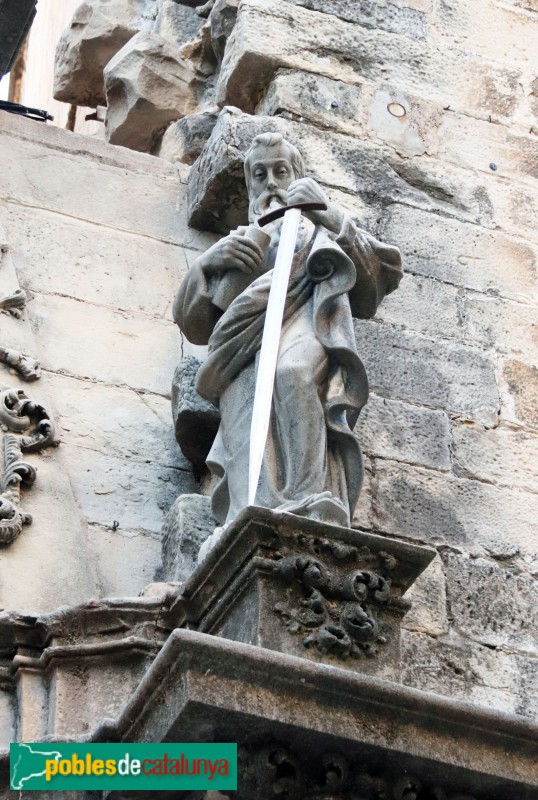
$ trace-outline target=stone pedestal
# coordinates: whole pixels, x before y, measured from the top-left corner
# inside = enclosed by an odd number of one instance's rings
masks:
[[[181,626],[233,640],[365,673],[396,679],[399,672],[399,644],[401,620],[410,606],[403,595],[434,557],[434,550],[399,541],[260,508],[247,508],[235,521],[185,585],[175,607]]]

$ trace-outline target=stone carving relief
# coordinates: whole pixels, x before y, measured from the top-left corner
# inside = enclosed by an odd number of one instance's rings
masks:
[[[54,422],[44,407],[30,399],[21,389],[9,389],[0,393],[0,423],[3,433],[3,472],[0,485],[0,544],[9,544],[17,538],[22,530],[23,526],[31,523],[33,517],[21,509],[21,488],[30,488],[36,479],[36,468],[24,458],[24,454],[34,453],[58,444]]]
[[[250,791],[256,791],[255,797],[277,797],[287,800],[390,800],[460,800],[477,800],[473,796],[452,791],[446,787],[432,785],[418,776],[391,774],[390,767],[376,772],[356,763],[338,753],[323,753],[320,757],[303,760],[285,745],[275,744],[260,748],[252,753],[242,753],[242,787],[248,782]]]
[[[11,294],[0,298],[0,310],[8,313],[15,317],[20,318],[27,301],[27,293],[22,289],[17,289]]]
[[[35,359],[31,356],[21,353],[15,350],[5,348],[0,346],[0,361],[15,370],[24,380],[29,382],[39,379],[41,376],[40,362]]]

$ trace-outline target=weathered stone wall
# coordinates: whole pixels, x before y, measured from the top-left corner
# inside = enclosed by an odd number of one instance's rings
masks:
[[[370,378],[372,398],[356,430],[368,459],[368,479],[354,523],[362,529],[434,545],[440,554],[417,585],[403,640],[403,682],[528,717],[537,713],[538,429],[537,307],[538,79],[532,59],[538,38],[538,16],[531,2],[416,0],[356,2],[352,0],[241,0],[234,29],[227,41],[218,24],[225,9],[237,3],[218,1],[196,47],[182,49],[178,62],[185,100],[161,145],[162,157],[191,163],[216,124],[200,161],[190,171],[187,199],[183,185],[176,214],[176,171],[164,161],[95,145],[83,156],[75,139],[28,145],[13,126],[9,147],[32,155],[17,164],[4,224],[21,279],[34,293],[27,312],[45,370],[44,381],[60,416],[65,443],[60,448],[88,529],[80,534],[94,555],[105,591],[135,591],[156,574],[161,513],[179,491],[197,491],[187,464],[174,449],[166,395],[180,346],[166,314],[182,270],[204,242],[184,221],[219,227],[215,213],[229,189],[235,193],[232,211],[241,209],[241,156],[252,135],[268,127],[282,131],[303,149],[309,172],[367,229],[402,249],[406,278],[372,321],[357,323],[358,344]],[[137,112],[135,79],[130,86],[130,108]],[[231,106],[216,121],[213,102]],[[156,131],[151,129],[143,147],[156,147]],[[45,267],[41,237],[49,242]],[[156,99],[151,81],[143,89]],[[206,58],[213,37],[213,59]]]
[[[372,395],[356,431],[368,457],[369,478],[354,522],[363,529],[436,546],[440,555],[412,592],[416,608],[408,615],[403,642],[403,682],[527,716],[537,714],[538,634],[538,444],[537,295],[538,121],[536,64],[531,61],[538,42],[538,15],[528,4],[441,2],[356,3],[352,2],[242,0],[216,81],[217,101],[243,110],[223,112],[190,181],[191,219],[210,223],[227,182],[236,188],[240,157],[250,136],[266,128],[281,130],[301,147],[311,174],[370,231],[402,249],[406,275],[399,290],[384,302],[375,320],[356,324],[358,346],[369,373]]]
[[[6,609],[45,611],[97,596],[135,596],[160,575],[160,531],[163,515],[179,492],[198,490],[190,465],[182,456],[174,440],[169,399],[171,379],[181,354],[180,336],[170,317],[171,300],[201,235],[187,228],[184,208],[177,208],[178,170],[165,162],[3,113],[0,125],[1,196],[0,221],[7,246],[0,269],[2,296],[19,286],[25,289],[29,299],[21,319],[0,314],[0,344],[40,359],[43,377],[29,384],[0,364],[0,381],[4,387],[16,386],[44,404],[57,419],[62,445],[29,457],[38,470],[35,486],[23,494],[23,507],[35,517],[13,544],[2,549],[0,604]]]

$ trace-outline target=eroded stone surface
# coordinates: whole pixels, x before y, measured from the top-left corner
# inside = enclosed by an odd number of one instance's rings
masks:
[[[397,241],[401,248],[406,270],[479,291],[496,293],[528,302],[530,298],[538,299],[538,279],[537,252],[533,246],[523,240],[509,237],[497,231],[486,230],[475,225],[467,224],[396,204],[389,207],[387,214],[383,221],[383,235],[389,241]]]
[[[509,360],[503,365],[502,378],[504,383],[502,415],[509,419],[534,428],[538,428],[538,368],[515,360]]]
[[[536,492],[536,465],[538,461],[538,434],[507,427],[498,427],[488,431],[477,425],[456,425],[453,429],[454,455],[454,466],[459,474],[472,478],[476,478],[500,485],[518,487]]]
[[[211,403],[200,396],[195,387],[196,377],[201,363],[195,356],[187,356],[182,359],[175,372],[172,384],[172,413],[177,441],[185,457],[194,464],[197,470],[203,470],[207,457],[220,423],[220,415],[218,409]]]
[[[199,494],[184,494],[177,498],[165,517],[162,529],[162,554],[165,580],[184,582],[189,578],[197,565],[198,553],[203,542],[213,533],[216,523],[211,512],[210,498]]]
[[[64,102],[82,106],[106,105],[106,100],[103,77],[103,70],[108,62],[138,31],[143,23],[144,12],[147,4],[146,0],[92,0],[88,2],[82,2],[75,12],[69,26],[64,32],[57,46],[53,90],[55,98]]]
[[[451,465],[450,452],[450,429],[447,415],[443,412],[415,406],[389,399],[371,395],[366,406],[362,411],[355,429],[360,444],[364,451],[372,456],[419,464],[440,470],[449,470]]]
[[[448,341],[436,340],[374,322],[356,321],[355,326],[359,353],[365,364],[369,377],[370,385],[373,390],[395,399],[402,399],[448,410],[468,419],[473,419],[487,425],[496,424],[499,410],[499,400],[494,371],[494,363],[481,352]]]
[[[199,114],[194,113],[170,125],[164,135],[160,145],[158,155],[162,158],[172,162],[180,162],[192,165],[201,153],[212,132],[217,120],[217,114],[212,112],[204,112]]]
[[[181,58],[177,45],[154,32],[142,30],[125,45],[107,65],[105,71],[105,83],[109,107],[106,120],[107,141],[142,151],[149,151],[165,128],[173,121],[194,111],[196,107],[196,73],[191,63]]]
[[[376,511],[373,529],[436,545],[445,544],[475,554],[489,554],[495,558],[504,559],[520,554],[531,559],[536,558],[535,528],[538,511],[538,494],[502,488],[487,483],[444,475],[434,471],[386,462],[376,461],[374,507]]]
[[[473,559],[448,552],[445,558],[449,612],[456,628],[461,634],[486,645],[515,647],[532,655],[538,655],[538,584],[532,576],[514,569],[508,569],[481,558]]]

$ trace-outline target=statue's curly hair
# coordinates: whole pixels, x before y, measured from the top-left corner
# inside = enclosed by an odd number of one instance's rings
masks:
[[[296,179],[304,177],[305,173],[305,165],[301,154],[297,148],[280,134],[281,133],[265,133],[257,135],[253,140],[250,147],[245,156],[244,164],[245,176],[248,184],[251,176],[250,160],[254,150],[258,147],[262,146],[267,147],[275,147],[283,145],[287,147],[290,153],[290,162]]]

